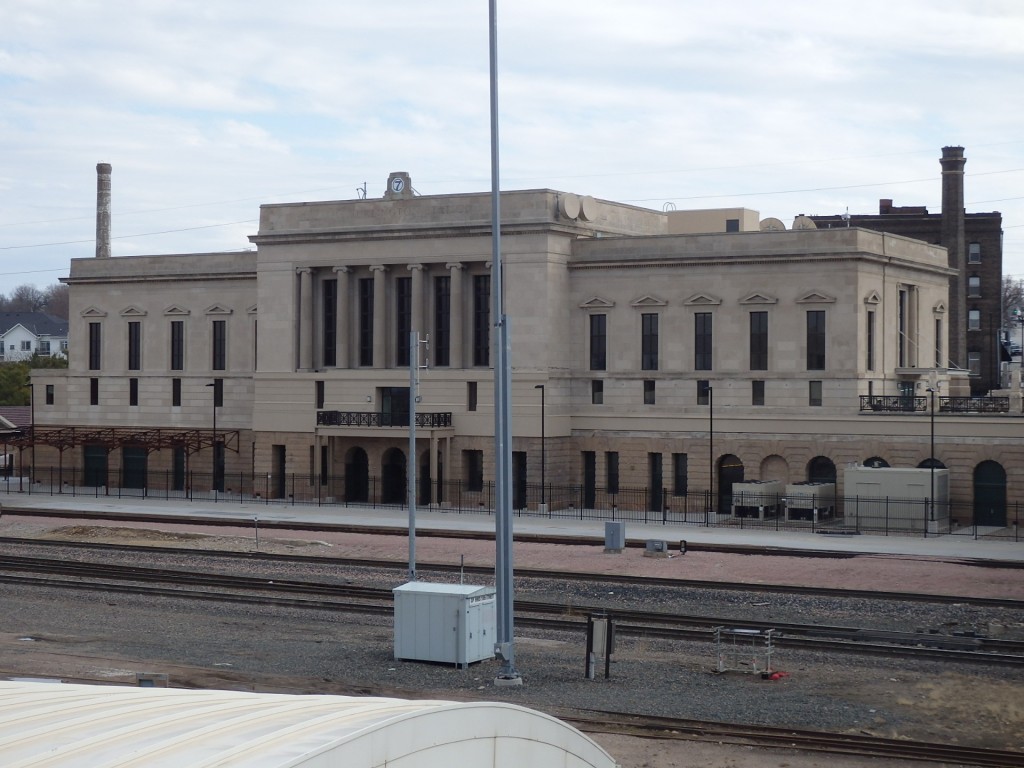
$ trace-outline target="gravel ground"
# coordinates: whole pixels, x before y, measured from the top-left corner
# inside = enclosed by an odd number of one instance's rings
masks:
[[[850,655],[834,656],[778,649],[774,665],[789,675],[774,682],[745,674],[714,674],[715,651],[712,645],[620,637],[610,679],[583,679],[583,636],[517,630],[517,663],[526,683],[520,688],[494,688],[496,662],[481,662],[464,671],[438,665],[394,661],[391,620],[301,610],[202,603],[188,600],[154,601],[126,595],[75,594],[5,585],[0,590],[5,609],[0,624],[0,673],[130,681],[137,671],[168,671],[175,684],[305,691],[504,700],[547,711],[581,708],[807,728],[1003,748],[1024,745],[1024,674],[980,666],[895,661]],[[1020,631],[1024,615],[963,605],[943,606],[798,597],[776,593],[565,584],[519,579],[518,597],[564,601],[568,604],[643,605],[673,612],[907,629],[937,626],[960,631]],[[862,557],[839,561],[842,573],[837,576],[831,560],[691,553],[672,561],[638,557],[638,569],[676,572],[682,577],[708,579],[700,571],[725,573],[734,582],[741,571],[758,574],[748,581],[785,582],[812,564],[816,583],[863,587],[865,582],[914,590],[906,581],[921,581],[955,594],[995,593],[1011,597],[1020,588],[1017,572],[917,561]],[[728,757],[715,753],[715,746],[684,743],[685,758],[663,743],[638,745],[615,737],[599,738],[625,766],[771,766],[767,752],[730,747]],[[79,537],[195,546],[197,540],[180,531],[120,530],[3,519],[0,534],[11,536]],[[273,536],[261,540],[261,549],[356,557],[389,556],[402,561],[405,539],[349,535],[344,542]],[[394,586],[404,579],[401,571],[321,567],[299,573],[290,567],[259,565],[261,575]],[[628,554],[614,557],[562,547],[516,544],[517,565],[533,565],[551,557],[544,549],[558,549],[563,567],[589,559],[602,568],[634,564]],[[421,562],[481,558],[471,542],[421,539]],[[250,539],[224,535],[204,540],[211,548],[250,549]],[[144,564],[166,567],[188,566],[186,559],[140,556]],[[816,765],[806,757],[770,752],[777,765]],[[235,573],[257,566],[232,564]],[[839,768],[845,763],[829,758],[828,766]]]

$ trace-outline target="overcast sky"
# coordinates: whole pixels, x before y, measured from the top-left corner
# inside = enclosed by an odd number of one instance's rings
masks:
[[[488,0],[291,0],[0,0],[0,294],[26,283],[47,287],[68,274],[70,258],[94,255],[96,163],[113,164],[113,255],[249,249],[261,203],[355,198],[364,184],[369,197],[382,196],[389,171],[408,171],[421,195],[489,191]],[[875,213],[880,197],[940,212],[940,147],[965,146],[967,211],[1002,211],[1005,234],[1004,272],[1024,276],[1024,3],[1020,0],[694,1],[686,0],[498,0],[502,189],[551,188],[654,208],[748,207],[791,224],[796,214]]]

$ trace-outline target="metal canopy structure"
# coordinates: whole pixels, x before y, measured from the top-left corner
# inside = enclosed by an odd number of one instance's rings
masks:
[[[35,426],[8,433],[3,439],[7,445],[23,449],[38,445],[53,447],[62,453],[67,449],[82,445],[102,445],[111,450],[127,446],[144,448],[149,453],[167,448],[184,447],[187,456],[213,446],[215,442],[224,444],[225,448],[237,453],[239,449],[239,431],[233,430],[148,428],[77,426],[46,427]]]

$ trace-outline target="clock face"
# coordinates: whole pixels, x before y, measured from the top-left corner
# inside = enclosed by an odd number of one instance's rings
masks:
[[[391,180],[391,185],[392,191],[397,193],[403,191],[405,186],[405,182],[403,178],[399,177],[396,177]]]

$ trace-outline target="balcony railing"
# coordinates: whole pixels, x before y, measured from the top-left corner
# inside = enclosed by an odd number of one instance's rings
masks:
[[[347,427],[409,427],[409,413],[343,411],[325,411],[317,411],[317,426]],[[421,428],[437,428],[452,427],[452,412],[439,412],[435,413],[416,413],[416,427]]]
[[[935,407],[937,412],[960,414],[989,413],[1008,413],[1010,409],[1010,398],[1005,396],[995,397],[946,396],[936,397]],[[879,412],[926,412],[930,410],[929,397],[896,395],[879,396],[863,395],[860,398],[860,410]]]

